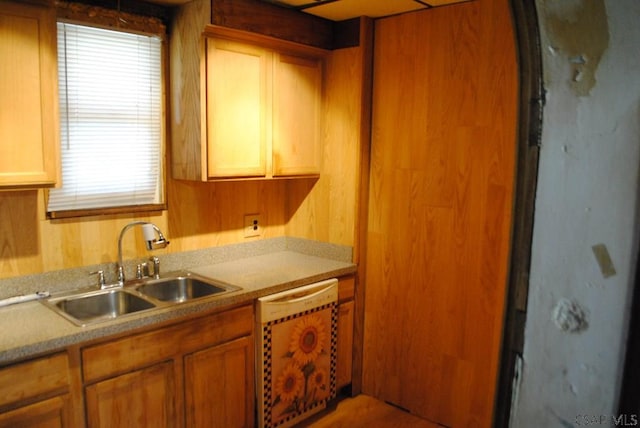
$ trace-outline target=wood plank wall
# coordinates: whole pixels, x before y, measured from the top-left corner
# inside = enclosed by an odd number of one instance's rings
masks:
[[[517,94],[518,76],[513,31],[508,0],[479,0],[376,21],[374,68],[371,171],[366,277],[363,391],[434,422],[451,427],[491,427],[496,388],[508,266],[515,167]]]
[[[222,183],[203,183],[168,180],[168,211],[141,215],[100,216],[75,219],[47,220],[45,216],[44,197],[42,191],[0,192],[0,278],[31,274],[108,262],[115,262],[117,258],[117,240],[121,229],[130,221],[141,220],[154,222],[172,243],[166,249],[153,252],[158,255],[249,241],[241,235],[245,213],[262,213],[263,233],[260,239],[284,235],[285,182],[281,181],[234,182]],[[126,234],[123,243],[124,259],[143,257],[149,254],[144,247],[140,231],[136,228]]]

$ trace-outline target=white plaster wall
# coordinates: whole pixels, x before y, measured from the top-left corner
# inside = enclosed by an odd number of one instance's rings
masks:
[[[567,8],[567,26],[575,17],[572,9],[597,0],[536,0],[542,43],[545,88],[548,92],[543,121],[543,131],[535,215],[530,286],[521,383],[512,411],[512,427],[546,427],[602,426],[592,418],[605,417],[603,426],[613,426],[611,416],[616,414],[623,364],[631,291],[633,283],[638,235],[637,216],[640,151],[640,0],[604,0],[609,37],[608,45],[594,71],[595,83],[586,93],[576,89],[574,54],[565,49],[566,40],[557,40],[551,28],[550,12],[555,13],[559,3]],[[553,320],[554,307],[562,297],[575,302],[584,310],[588,325],[580,332],[561,331]],[[604,279],[590,247],[601,243],[607,246],[617,274]],[[577,45],[591,42],[587,34],[575,34]]]

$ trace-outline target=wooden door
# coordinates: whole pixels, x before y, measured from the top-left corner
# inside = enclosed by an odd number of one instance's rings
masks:
[[[56,397],[45,400],[4,413],[0,414],[0,427],[12,428],[16,427],[43,428],[59,428],[72,427],[71,407],[69,396],[65,394],[61,396]]]
[[[363,379],[363,391],[404,408],[417,415],[449,427],[491,427],[499,359],[509,254],[516,144],[517,66],[508,0],[480,0],[377,20],[374,53],[373,117],[366,278]]]
[[[86,387],[86,404],[88,427],[94,428],[102,427],[109,428],[127,427],[131,428],[146,427],[171,427],[180,426],[176,420],[175,373],[173,361],[168,361],[140,370],[102,381]]]
[[[49,7],[0,1],[0,186],[49,187],[56,183],[58,176],[58,120],[57,63],[55,8]]]
[[[206,91],[206,113],[207,153],[202,157],[208,160],[207,169],[209,178],[240,177],[260,177],[266,175],[266,163],[267,115],[270,110],[268,104],[270,74],[268,66],[269,53],[264,49],[250,45],[221,39],[206,39],[207,47]]]
[[[319,58],[297,56],[275,53],[274,61],[273,112],[273,176],[279,176],[320,174],[321,153],[320,146],[323,66],[323,60]]]
[[[186,426],[192,428],[201,427],[206,428],[215,426],[232,428],[237,427],[254,427],[254,374],[253,342],[251,337],[245,337],[185,356],[185,376]]]
[[[336,385],[338,390],[350,384],[352,380],[353,339],[354,315],[354,301],[352,300],[339,304],[338,311],[337,356],[336,379]]]

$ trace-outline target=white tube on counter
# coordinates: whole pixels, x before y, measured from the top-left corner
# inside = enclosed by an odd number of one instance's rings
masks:
[[[2,307],[14,304],[21,303],[44,298],[49,297],[50,293],[47,291],[42,292],[37,292],[32,294],[15,296],[0,300],[0,307]]]

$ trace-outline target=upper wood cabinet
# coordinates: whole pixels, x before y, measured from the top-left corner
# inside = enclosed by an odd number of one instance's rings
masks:
[[[293,55],[275,52],[273,62],[273,118],[272,159],[274,176],[307,175],[319,174],[321,158],[320,129],[322,97],[323,63],[319,57]]]
[[[205,83],[207,104],[204,106],[206,123],[207,178],[236,177],[240,176],[253,177],[264,177],[267,173],[266,164],[268,104],[270,92],[268,87],[271,59],[269,52],[258,47],[222,39],[206,38],[206,78]]]
[[[24,188],[51,187],[58,181],[59,145],[57,71],[56,26],[55,9],[51,6],[9,2],[0,0],[0,188]]]
[[[188,74],[183,65],[173,74],[173,107],[172,169],[174,178],[205,181],[234,178],[270,178],[319,175],[321,156],[320,142],[323,88],[324,50],[229,28],[207,25],[203,36],[200,63],[200,93],[199,111],[195,111],[195,104],[189,97],[198,97],[197,93],[185,93],[194,77]],[[200,135],[186,125],[190,112],[200,116]],[[179,55],[182,47],[173,45],[172,56]]]

